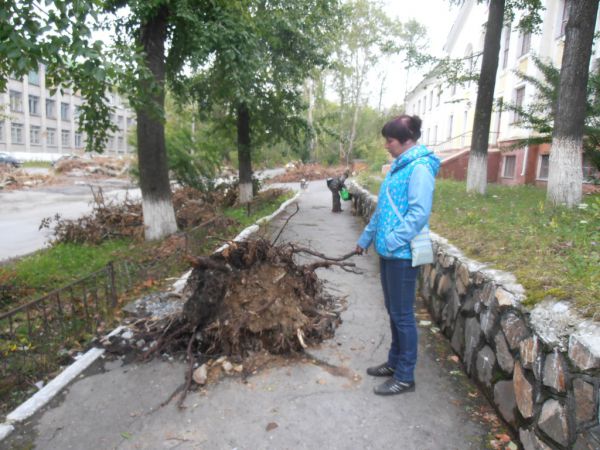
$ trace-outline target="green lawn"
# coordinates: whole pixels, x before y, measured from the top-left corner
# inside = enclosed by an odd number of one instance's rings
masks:
[[[520,186],[512,187],[490,184],[486,196],[467,194],[464,182],[438,179],[431,221],[432,230],[447,239],[472,259],[487,263],[493,267],[513,273],[526,290],[528,306],[548,297],[572,300],[580,311],[587,316],[598,318],[600,314],[600,195],[586,195],[580,208],[572,209],[549,207],[545,201],[546,190],[530,186]],[[372,181],[369,186],[376,192],[378,184]]]

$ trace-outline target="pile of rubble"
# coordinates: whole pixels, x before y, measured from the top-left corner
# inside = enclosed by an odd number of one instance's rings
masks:
[[[104,156],[91,158],[85,158],[72,155],[61,158],[53,164],[54,172],[58,174],[62,174],[71,177],[124,177],[128,176],[131,161],[129,159],[109,157]]]

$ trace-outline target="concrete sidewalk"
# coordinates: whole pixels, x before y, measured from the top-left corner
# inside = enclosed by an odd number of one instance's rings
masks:
[[[0,447],[21,448],[31,445],[40,449],[277,449],[485,449],[496,433],[505,433],[490,408],[453,360],[446,339],[428,326],[421,327],[416,392],[393,397],[377,397],[371,391],[381,380],[365,375],[366,367],[385,361],[389,339],[389,328],[379,281],[377,256],[370,254],[354,259],[364,274],[356,275],[336,269],[319,269],[319,276],[327,281],[327,288],[336,295],[347,296],[348,308],[342,315],[343,322],[333,339],[308,350],[308,357],[291,360],[288,364],[268,368],[250,377],[245,384],[237,377],[226,378],[202,392],[191,392],[187,397],[185,410],[177,410],[176,401],[160,406],[183,381],[185,364],[158,361],[142,364],[124,364],[119,360],[99,363],[71,385],[63,395],[15,431]],[[350,214],[349,202],[341,214],[331,214],[331,197],[323,181],[311,183],[299,200],[300,211],[289,223],[280,239],[298,242],[331,256],[339,256],[352,250],[364,224]],[[283,214],[272,226],[277,230],[289,215]],[[425,312],[418,307],[419,319],[428,320]]]

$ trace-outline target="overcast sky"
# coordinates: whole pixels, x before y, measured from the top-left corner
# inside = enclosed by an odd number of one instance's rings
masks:
[[[401,22],[405,22],[411,19],[415,19],[426,27],[432,53],[437,55],[441,54],[442,49],[452,25],[458,9],[456,6],[450,7],[450,0],[382,0],[385,9],[391,17],[395,17]],[[385,91],[382,101],[383,107],[388,107],[394,104],[402,104],[407,83],[405,69],[402,63],[396,58],[388,58],[382,65],[387,75],[384,87]],[[376,78],[377,74],[373,74],[369,87],[371,94],[369,103],[374,107],[378,107],[379,95],[379,82]],[[408,84],[408,90],[419,81],[418,75],[414,74],[409,77]]]

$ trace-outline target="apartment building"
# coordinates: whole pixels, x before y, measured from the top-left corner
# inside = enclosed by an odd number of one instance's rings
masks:
[[[39,160],[52,161],[66,154],[82,154],[85,149],[86,137],[78,131],[78,118],[79,110],[84,100],[71,89],[59,90],[52,96],[45,83],[45,68],[43,64],[38,71],[31,71],[22,79],[9,78],[5,92],[0,94],[0,152],[7,152],[22,160]],[[110,155],[129,154],[134,150],[128,142],[128,136],[135,124],[135,115],[124,100],[114,93],[108,93],[108,99],[114,110],[112,120],[118,127],[118,131],[111,136],[106,145],[105,154]]]
[[[500,151],[519,139],[530,136],[534,132],[519,127],[517,114],[502,106],[508,104],[527,105],[537,94],[534,86],[523,81],[514,73],[518,71],[535,78],[543,78],[533,61],[532,56],[536,55],[546,62],[550,61],[557,67],[561,66],[568,12],[565,0],[543,0],[544,10],[540,12],[543,22],[539,33],[523,33],[517,29],[518,16],[510,26],[503,29],[494,97],[496,106],[492,115],[489,140],[488,181],[506,184],[533,184],[545,186],[548,176],[550,145],[536,145],[509,151]],[[465,179],[471,138],[477,92],[477,83],[473,82],[462,85],[448,85],[445,80],[436,76],[434,70],[412,89],[405,99],[406,113],[419,115],[423,119],[422,142],[436,151],[444,160],[441,172],[442,176]],[[487,3],[474,0],[466,0],[462,5],[444,46],[445,53],[452,58],[462,58],[475,74],[479,73],[483,49],[488,11]],[[584,177],[589,184],[599,175],[591,163],[582,158]],[[592,66],[597,67],[599,54],[596,50],[592,57]],[[592,190],[591,184],[586,190]]]

